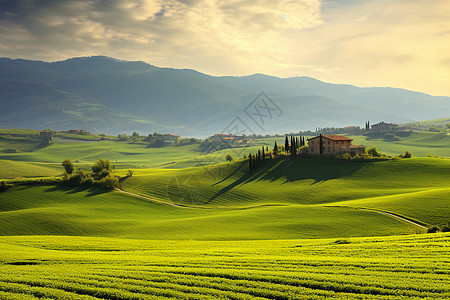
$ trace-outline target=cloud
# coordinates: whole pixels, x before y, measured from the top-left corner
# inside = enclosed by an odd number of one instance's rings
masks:
[[[419,0],[366,0],[362,1],[350,0],[182,0],[88,0],[72,1],[50,0],[2,0],[0,8],[0,56],[40,59],[51,61],[77,56],[96,55],[106,55],[122,59],[143,60],[156,65],[181,68],[193,68],[214,75],[236,75],[254,73],[266,73],[283,77],[307,75],[327,81],[363,85],[388,85],[450,95],[447,53],[450,53],[450,0],[435,1]]]

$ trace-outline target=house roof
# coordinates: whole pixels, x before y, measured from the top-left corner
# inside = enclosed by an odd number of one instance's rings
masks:
[[[339,141],[351,141],[354,140],[343,136],[337,135],[322,135],[322,137],[330,140]],[[320,137],[321,136],[318,136],[308,139],[308,141],[311,140],[315,139]]]
[[[181,137],[179,135],[171,134],[166,134],[165,136],[179,137]]]
[[[223,133],[219,134],[214,134],[215,137],[229,137],[232,135],[226,134],[221,134]]]
[[[225,140],[233,140],[237,138],[233,137],[223,137],[220,139]]]

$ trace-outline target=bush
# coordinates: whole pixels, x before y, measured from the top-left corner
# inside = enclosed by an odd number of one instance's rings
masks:
[[[102,186],[103,187],[107,189],[113,189],[118,186],[119,182],[119,180],[118,178],[114,176],[109,175],[105,177],[104,177],[100,182]]]
[[[234,159],[233,158],[230,154],[227,154],[225,157],[226,160],[230,162]]]
[[[92,167],[92,171],[97,174],[101,173],[103,170],[112,171],[112,169],[110,161],[106,159],[99,159]]]
[[[70,159],[66,159],[62,162],[62,166],[64,167],[66,173],[68,174],[72,174],[75,168],[71,160]]]
[[[433,226],[429,228],[428,228],[427,232],[430,233],[436,233],[441,231],[439,227],[437,226]]]
[[[443,232],[450,232],[450,226],[446,225],[442,227],[441,230]]]
[[[369,156],[374,157],[380,157],[383,155],[378,151],[377,147],[370,147],[372,148],[367,148],[366,151]]]
[[[406,151],[404,155],[403,154],[403,158],[412,158],[412,153],[410,151]]]
[[[130,169],[128,169],[126,176],[128,177],[132,177],[134,173],[134,170]]]
[[[10,184],[5,183],[7,182],[1,181],[0,184],[0,192],[5,191],[9,188],[10,188],[13,186]]]

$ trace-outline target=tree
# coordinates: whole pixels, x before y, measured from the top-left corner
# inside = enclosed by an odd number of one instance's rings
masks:
[[[130,169],[128,169],[126,176],[128,177],[132,177],[134,173],[134,170]]]
[[[288,152],[289,152],[289,143],[287,135],[285,138],[285,151]]]
[[[380,157],[383,155],[378,151],[377,147],[371,147],[366,150],[368,155],[372,157]]]
[[[276,140],[274,146],[273,151],[275,155],[276,155],[276,154],[278,151],[278,146]]]
[[[62,162],[62,166],[64,167],[66,173],[68,174],[72,174],[75,168],[71,160],[70,159],[66,159]]]
[[[262,161],[265,162],[265,153],[264,146],[262,146]]]
[[[111,160],[103,159],[99,159],[92,167],[92,171],[97,174],[103,171],[104,170],[111,172],[112,171],[112,167],[110,161]]]
[[[229,154],[228,153],[225,157],[226,161],[227,161],[231,162],[233,159],[233,157]]]
[[[250,152],[248,158],[249,156],[249,170],[253,170],[253,164],[252,166],[253,160],[251,153]]]

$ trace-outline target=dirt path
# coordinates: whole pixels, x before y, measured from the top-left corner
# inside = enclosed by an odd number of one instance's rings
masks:
[[[429,228],[425,226],[418,222],[416,222],[414,221],[392,213],[387,212],[373,209],[367,209],[363,208],[364,210],[368,210],[380,213],[388,216],[393,217],[400,220],[404,221],[422,228],[423,229],[427,229]]]
[[[182,208],[199,209],[203,209],[200,207],[191,207],[179,204],[177,204],[160,200],[158,200],[154,198],[149,197],[133,193],[117,188],[115,190],[122,193],[130,195],[136,197],[144,199],[157,203],[173,206]],[[209,209],[207,208],[202,208],[205,209]]]

